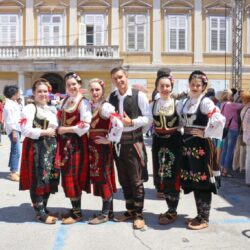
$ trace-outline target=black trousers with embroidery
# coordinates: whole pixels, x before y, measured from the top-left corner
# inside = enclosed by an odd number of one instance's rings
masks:
[[[195,199],[198,216],[199,219],[203,219],[207,221],[209,221],[209,217],[211,206],[212,198],[212,194],[210,190],[194,190],[194,197]]]

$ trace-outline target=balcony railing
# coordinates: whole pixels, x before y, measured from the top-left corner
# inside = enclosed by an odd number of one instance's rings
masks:
[[[118,46],[0,46],[0,60],[7,59],[45,59],[49,58],[64,59],[90,58],[95,59],[110,59],[114,58],[115,59],[119,57]]]

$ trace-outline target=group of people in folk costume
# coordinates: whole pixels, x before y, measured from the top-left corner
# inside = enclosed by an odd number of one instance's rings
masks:
[[[71,72],[64,76],[67,95],[57,112],[52,107],[47,105],[48,97],[51,87],[48,81],[44,79],[39,79],[35,81],[32,88],[35,102],[24,107],[21,117],[21,130],[25,138],[23,144],[20,178],[20,190],[30,190],[30,196],[38,220],[47,224],[55,224],[58,215],[50,213],[47,209],[47,204],[50,194],[58,191],[59,176],[61,176],[63,189],[66,197],[70,199],[73,208],[67,213],[62,215],[62,224],[71,224],[82,220],[81,203],[81,197],[82,191],[90,193],[92,183],[94,195],[101,196],[103,201],[100,215],[95,215],[89,219],[89,224],[98,224],[106,222],[111,218],[118,222],[133,220],[133,229],[142,229],[145,224],[143,213],[145,192],[143,183],[148,180],[147,163],[147,156],[143,138],[143,128],[153,122],[154,129],[152,150],[154,183],[157,190],[163,192],[168,206],[168,211],[159,215],[159,223],[164,225],[174,222],[177,217],[177,208],[179,200],[181,186],[185,194],[193,191],[197,209],[197,217],[187,220],[187,227],[191,229],[202,229],[208,226],[212,194],[217,192],[216,180],[220,174],[216,160],[216,152],[211,138],[221,138],[225,120],[209,98],[203,96],[208,83],[206,75],[200,71],[194,71],[189,78],[189,86],[190,90],[187,97],[178,102],[172,96],[174,80],[169,73],[158,75],[155,84],[160,97],[150,105],[145,94],[128,86],[128,74],[121,66],[111,70],[111,79],[116,88],[106,101],[104,95],[105,87],[102,79],[91,79],[88,86],[91,100],[85,100],[80,92],[81,80],[77,73]],[[116,189],[113,159],[117,165],[118,178],[124,194],[126,210],[123,214],[113,216],[113,194]]]

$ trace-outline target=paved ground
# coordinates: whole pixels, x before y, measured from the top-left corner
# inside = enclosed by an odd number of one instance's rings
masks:
[[[156,199],[155,192],[152,182],[152,167],[149,163],[150,178],[146,185],[145,215],[147,226],[145,229],[138,231],[133,230],[131,222],[121,223],[109,222],[102,225],[94,226],[88,225],[86,221],[93,213],[97,213],[101,206],[101,200],[89,194],[83,194],[82,201],[82,206],[85,220],[83,222],[67,226],[62,226],[59,220],[55,225],[45,225],[35,221],[33,209],[30,204],[29,193],[18,191],[18,183],[12,182],[6,179],[8,172],[7,164],[9,149],[9,144],[7,136],[3,136],[3,142],[4,146],[0,146],[0,249],[37,250],[70,250],[94,249],[103,250],[112,249],[128,250],[135,249],[139,250],[148,249],[164,250],[181,249],[201,249],[205,250],[210,249],[234,249],[241,250],[250,249],[250,188],[245,186],[244,181],[244,176],[238,173],[236,178],[224,178],[219,195],[214,195],[211,213],[211,219],[209,228],[199,231],[193,231],[186,229],[184,222],[184,218],[188,216],[196,216],[193,195],[181,195],[178,211],[179,215],[177,220],[174,224],[166,226],[162,226],[157,223],[157,216],[162,212],[166,212],[166,206],[165,201]],[[64,196],[61,188],[60,192],[51,197],[48,205],[50,210],[61,212],[70,207],[70,203]],[[115,194],[114,207],[116,212],[120,212],[124,210],[124,204],[121,189]],[[151,164],[150,149],[150,140],[147,140],[147,147],[149,155],[149,161]]]

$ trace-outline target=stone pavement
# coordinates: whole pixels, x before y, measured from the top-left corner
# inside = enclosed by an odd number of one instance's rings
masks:
[[[133,230],[131,222],[118,223],[111,221],[105,224],[93,226],[87,224],[88,218],[101,209],[101,199],[90,194],[83,194],[82,199],[82,207],[84,215],[84,219],[82,222],[67,226],[62,226],[59,220],[55,225],[47,225],[36,222],[33,210],[30,204],[29,192],[18,191],[18,183],[12,182],[6,179],[8,172],[8,166],[9,142],[7,137],[3,135],[3,146],[0,146],[0,249],[17,250],[74,250],[93,249],[104,250],[111,249],[128,250],[135,249],[139,250],[150,249],[160,250],[199,249],[205,250],[216,249],[243,250],[250,249],[250,188],[244,184],[244,175],[238,174],[236,178],[224,178],[222,181],[222,187],[218,195],[213,195],[213,200],[211,212],[209,228],[199,231],[192,231],[185,228],[184,217],[193,217],[196,215],[194,198],[192,194],[186,195],[182,193],[178,209],[178,217],[175,223],[165,226],[158,225],[157,216],[161,213],[166,211],[166,205],[164,200],[158,200],[155,196],[155,192],[152,180],[152,168],[150,150],[150,139],[146,140],[149,159],[149,170],[150,176],[149,180],[145,185],[146,196],[144,213],[147,226],[142,230]],[[61,187],[59,192],[51,197],[48,206],[51,211],[63,212],[70,207],[70,201],[64,197]],[[114,209],[116,213],[124,211],[124,205],[123,196],[120,187],[114,197]]]

